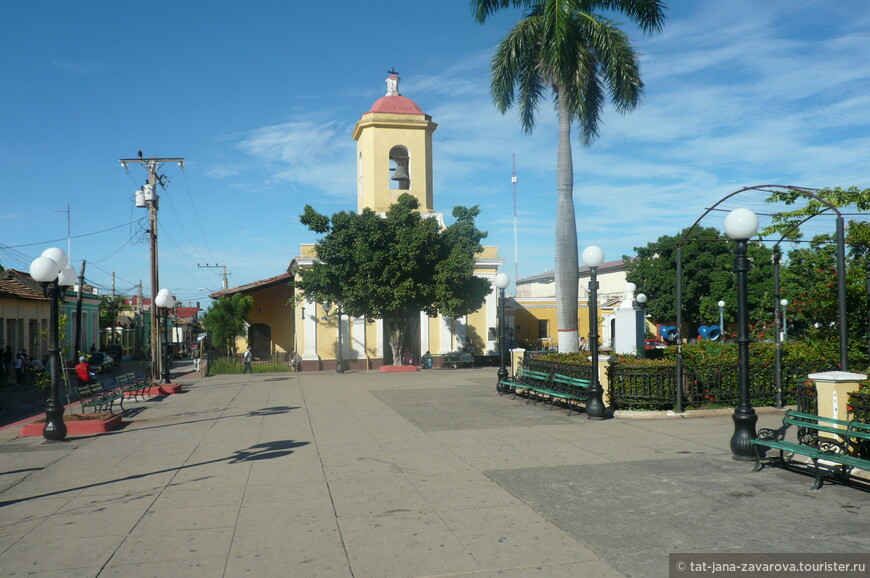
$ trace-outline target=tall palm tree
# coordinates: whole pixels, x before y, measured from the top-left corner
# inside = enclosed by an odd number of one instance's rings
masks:
[[[514,103],[516,90],[521,125],[526,133],[533,131],[538,104],[547,89],[551,90],[558,115],[559,135],[557,154],[557,180],[558,198],[556,224],[555,271],[559,352],[574,352],[578,350],[578,248],[573,193],[573,171],[570,135],[572,123],[578,122],[580,143],[587,147],[598,135],[598,125],[607,94],[618,113],[628,112],[638,106],[643,88],[637,56],[627,37],[614,22],[594,11],[612,11],[625,15],[647,33],[659,32],[664,22],[664,3],[660,0],[471,0],[472,11],[480,24],[498,10],[511,7],[527,9],[527,13],[500,43],[491,63],[491,93],[495,106],[504,114]]]

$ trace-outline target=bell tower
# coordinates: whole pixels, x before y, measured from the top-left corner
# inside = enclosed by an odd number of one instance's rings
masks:
[[[384,212],[402,193],[410,193],[420,201],[420,212],[433,213],[432,134],[438,126],[413,101],[399,94],[399,77],[393,69],[387,79],[387,94],[376,101],[368,112],[364,113],[354,127],[353,137],[357,142],[357,164],[358,212],[367,207],[377,212]]]

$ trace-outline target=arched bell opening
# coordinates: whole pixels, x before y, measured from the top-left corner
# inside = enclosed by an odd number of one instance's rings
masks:
[[[410,190],[409,154],[406,148],[402,146],[394,146],[390,151],[389,155],[390,169],[391,174],[390,181],[390,190]]]

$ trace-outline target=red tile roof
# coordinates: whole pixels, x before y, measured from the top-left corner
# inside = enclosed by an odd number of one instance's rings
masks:
[[[211,293],[209,296],[214,299],[229,296],[238,293],[243,293],[254,289],[263,288],[276,285],[287,282],[293,279],[294,275],[290,273],[284,273],[284,274],[254,282],[248,284]]]
[[[9,269],[0,273],[0,296],[34,300],[47,300],[41,290],[39,284],[32,279],[29,274]]]

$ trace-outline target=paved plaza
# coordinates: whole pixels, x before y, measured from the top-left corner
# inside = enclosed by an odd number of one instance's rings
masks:
[[[595,423],[585,416],[496,394],[494,368],[387,374],[377,372],[258,374],[202,378],[191,372],[179,378],[185,392],[127,404],[126,426],[114,432],[51,443],[35,437],[17,438],[19,427],[0,429],[0,574],[11,576],[295,576],[353,577],[452,576],[667,577],[669,552],[728,553],[733,552],[870,553],[870,491],[829,482],[819,491],[811,491],[812,477],[773,467],[752,473],[752,463],[733,461],[728,445],[734,426],[728,411],[665,419],[617,418]],[[782,414],[760,413],[758,427],[774,426]]]

